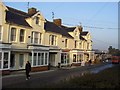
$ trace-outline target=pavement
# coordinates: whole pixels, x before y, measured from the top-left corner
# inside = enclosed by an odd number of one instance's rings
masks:
[[[60,67],[62,68],[55,67],[51,67],[51,69],[46,71],[32,72],[30,72],[31,75],[36,74],[44,73],[49,72],[56,71],[54,70],[59,70],[64,69],[62,70],[67,69],[69,69],[81,67],[82,66],[74,66],[70,67]],[[5,75],[1,77],[3,78],[12,77],[19,76],[17,75],[21,76],[25,75],[25,70],[20,70],[22,71],[14,71],[10,73],[12,74],[9,75]]]
[[[23,72],[19,73],[21,72],[18,73],[5,76],[2,77],[2,84],[3,90],[7,89],[8,88],[42,88],[44,87],[45,89],[45,85],[55,85],[53,84],[62,81],[60,80],[65,80],[71,77],[75,76],[79,76],[84,75],[84,73],[88,72],[93,69],[96,68],[102,67],[111,64],[109,63],[103,63],[94,65],[89,66],[77,67],[65,67],[67,68],[63,67],[59,69],[57,68],[51,70],[39,72],[32,72],[30,73],[31,77],[31,79],[30,80],[26,80],[25,73]]]

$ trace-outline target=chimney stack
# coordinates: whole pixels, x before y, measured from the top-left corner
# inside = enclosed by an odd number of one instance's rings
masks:
[[[28,13],[29,15],[33,15],[37,12],[36,8],[32,8],[34,7],[28,9]]]
[[[62,20],[60,19],[53,19],[53,21],[57,26],[61,26],[62,22]]]

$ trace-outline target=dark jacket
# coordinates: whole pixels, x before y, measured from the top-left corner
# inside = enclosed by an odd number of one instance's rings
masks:
[[[25,68],[27,72],[31,71],[31,64],[30,63],[26,63],[26,64]]]

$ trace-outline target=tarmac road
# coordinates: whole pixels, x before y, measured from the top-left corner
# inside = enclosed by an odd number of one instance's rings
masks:
[[[18,89],[23,88],[45,88],[45,85],[53,85],[61,80],[68,79],[70,77],[74,76],[78,76],[82,75],[87,72],[90,72],[95,70],[99,71],[100,68],[100,71],[102,67],[106,67],[107,69],[107,67],[109,68],[110,66],[114,66],[110,63],[104,63],[100,64],[88,66],[73,68],[64,68],[55,70],[51,70],[44,72],[31,73],[31,78],[30,80],[26,80],[25,74],[21,74],[9,76],[6,76],[2,77],[2,88],[3,90],[9,88],[20,88]],[[106,68],[104,68],[102,68],[104,69]]]

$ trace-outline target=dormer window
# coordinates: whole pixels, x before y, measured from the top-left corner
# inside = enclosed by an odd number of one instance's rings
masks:
[[[40,25],[39,24],[39,17],[36,17],[36,24]]]

